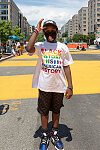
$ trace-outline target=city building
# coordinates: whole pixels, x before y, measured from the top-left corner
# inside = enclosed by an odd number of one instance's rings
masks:
[[[97,36],[95,37],[100,37],[100,0],[89,0],[88,3],[88,33],[90,34],[94,34]]]
[[[24,32],[26,38],[29,34],[30,36],[30,24],[28,22],[26,17],[24,15],[23,19],[24,25]]]
[[[61,28],[61,34],[66,33],[64,32],[68,31],[68,23],[64,24]]]
[[[20,10],[14,2],[13,0],[0,0],[0,21],[4,20],[8,20],[12,22],[12,30],[14,25],[15,26],[17,25],[20,29],[21,27],[21,32],[25,32],[23,33],[27,36],[30,32],[30,26],[28,22],[27,23],[27,19],[25,19],[25,18]]]
[[[72,18],[72,36],[77,33],[78,33],[78,14],[75,14]]]
[[[78,12],[78,33],[85,35],[88,35],[88,7],[82,7]]]
[[[57,38],[62,38],[61,30],[58,30]]]
[[[68,22],[68,37],[70,37],[71,39],[72,35],[72,20],[71,18]]]

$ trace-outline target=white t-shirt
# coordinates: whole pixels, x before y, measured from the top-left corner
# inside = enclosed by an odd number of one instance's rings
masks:
[[[36,53],[39,57],[39,58],[35,72],[33,79],[32,87],[35,88],[37,87],[39,89],[46,92],[50,92],[65,93],[67,88],[66,82],[65,79],[65,75],[64,71],[63,66],[67,66],[73,63],[73,60],[70,53],[69,52],[68,47],[66,45],[59,42],[54,43],[50,43],[46,41],[44,42],[39,42],[35,44],[35,55]]]

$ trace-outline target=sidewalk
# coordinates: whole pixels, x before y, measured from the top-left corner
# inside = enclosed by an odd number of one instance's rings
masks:
[[[15,57],[13,55],[7,56],[9,55],[3,55],[1,59],[0,58],[0,62],[10,58]]]

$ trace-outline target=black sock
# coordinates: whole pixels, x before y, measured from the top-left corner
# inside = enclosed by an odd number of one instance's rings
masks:
[[[48,133],[48,128],[46,129],[42,129],[42,133]]]
[[[58,131],[58,127],[52,127],[53,132],[54,131]]]

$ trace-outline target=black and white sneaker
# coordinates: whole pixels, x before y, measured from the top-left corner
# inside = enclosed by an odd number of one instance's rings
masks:
[[[49,137],[51,137],[51,141],[55,147],[56,150],[64,150],[63,144],[58,134],[58,129],[54,130],[56,129],[53,130],[53,128],[51,132],[50,131],[51,136]]]
[[[49,142],[49,137],[47,133],[43,132],[41,137],[40,150],[48,150]]]

